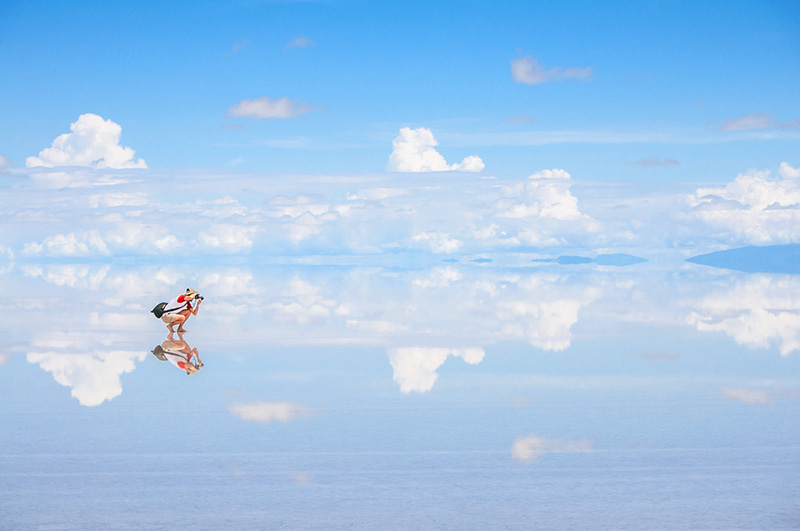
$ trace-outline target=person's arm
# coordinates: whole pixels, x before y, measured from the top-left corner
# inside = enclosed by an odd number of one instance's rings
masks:
[[[194,307],[191,311],[192,315],[194,315],[196,316],[199,309],[199,307],[202,301],[202,299],[197,299],[195,298],[194,300],[196,303]]]

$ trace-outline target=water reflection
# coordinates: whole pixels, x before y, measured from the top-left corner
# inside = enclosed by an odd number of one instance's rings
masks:
[[[17,323],[9,343],[27,351],[27,361],[41,367],[85,406],[98,405],[122,394],[121,375],[132,372],[148,353],[137,339],[164,326],[149,314],[151,302],[183,285],[199,286],[209,300],[193,331],[215,339],[237,335],[237,349],[267,355],[265,349],[289,349],[299,347],[344,346],[355,349],[379,349],[388,359],[394,383],[402,394],[431,392],[448,358],[461,358],[469,371],[477,371],[494,345],[510,343],[525,347],[530,353],[568,351],[577,337],[598,339],[629,334],[632,326],[657,326],[662,334],[722,332],[743,346],[762,349],[775,347],[784,356],[800,348],[800,278],[784,275],[729,273],[702,269],[679,272],[656,269],[632,270],[575,269],[555,264],[526,268],[441,266],[417,271],[374,268],[298,267],[200,267],[188,274],[169,267],[129,267],[83,264],[29,264],[7,273],[6,296],[16,304],[3,310],[7,323]],[[184,335],[170,336],[152,351],[155,356],[192,375],[203,365]],[[123,304],[107,295],[122,288],[138,296]],[[41,329],[29,324],[45,318],[52,328]],[[27,317],[22,320],[14,310],[23,310]]]
[[[75,333],[53,332],[42,338],[34,340],[30,345],[26,358],[29,363],[36,364],[45,371],[51,373],[56,382],[63,386],[70,388],[72,396],[85,406],[95,406],[119,396],[122,392],[120,375],[134,371],[137,362],[143,361],[146,355],[145,351],[120,350],[114,348],[113,344],[93,335]]]
[[[782,356],[786,356],[796,350],[800,350],[800,278],[784,275],[773,276],[757,274],[747,277],[738,279],[721,288],[717,286],[695,303],[694,308],[686,320],[700,331],[706,332],[722,332],[734,339],[738,343],[753,348],[767,348],[776,343]]]
[[[431,390],[438,376],[435,371],[444,363],[448,356],[460,357],[466,362],[473,365],[480,363],[484,359],[485,351],[481,348],[457,349],[421,347],[401,347],[389,350],[389,358],[393,371],[393,377],[403,393],[418,392],[423,392]]]
[[[165,340],[151,351],[154,356],[161,361],[166,361],[179,369],[184,371],[188,375],[196,374],[204,365],[196,348],[191,348],[184,339],[184,333],[178,333],[177,339],[174,332],[170,331]]]

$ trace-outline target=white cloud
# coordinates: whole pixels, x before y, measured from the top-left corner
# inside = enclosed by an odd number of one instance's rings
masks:
[[[270,198],[266,203],[268,208],[267,214],[274,217],[281,217],[286,216],[295,218],[307,213],[317,216],[326,213],[330,210],[330,205],[323,196],[315,194],[298,194],[292,197],[280,195]]]
[[[87,256],[96,254],[107,255],[111,254],[105,242],[97,230],[89,230],[76,233],[60,234],[48,237],[41,243],[30,242],[25,245],[21,254],[39,256],[39,255],[50,256]]]
[[[438,377],[435,371],[443,364],[448,356],[460,357],[470,364],[479,364],[483,359],[485,354],[482,348],[453,349],[447,348],[414,347],[391,348],[388,353],[390,362],[393,369],[393,378],[399,385],[403,393],[430,391]]]
[[[423,277],[417,278],[413,280],[413,284],[425,288],[437,288],[448,287],[452,283],[461,279],[462,275],[459,269],[454,267],[439,267],[431,270]]]
[[[531,218],[550,218],[563,221],[585,219],[590,219],[579,211],[577,198],[570,193],[570,174],[564,170],[554,169],[540,171],[529,176],[528,182],[523,185],[519,191],[511,191],[519,196],[512,200],[502,200],[497,202],[496,217],[502,217],[526,219]]]
[[[257,296],[258,291],[253,282],[253,276],[250,271],[242,270],[232,270],[225,273],[210,273],[202,277],[199,284],[205,293],[206,290],[218,297],[226,297],[247,296],[252,297]]]
[[[75,353],[60,351],[35,351],[27,353],[27,361],[38,365],[44,370],[51,373],[56,382],[71,389],[71,395],[85,406],[95,406],[122,394],[120,375],[134,370],[136,361],[143,361],[147,351],[94,350],[87,353]]]
[[[775,129],[795,129],[800,128],[800,121],[793,119],[783,123],[779,123],[775,115],[770,113],[753,113],[741,117],[724,122],[719,129],[722,131],[741,131],[752,130]]]
[[[484,167],[483,161],[478,156],[467,156],[461,163],[449,165],[441,154],[433,148],[438,144],[430,130],[422,127],[415,129],[405,127],[400,129],[400,134],[393,141],[393,151],[390,156],[387,166],[388,171],[408,172],[453,171],[480,172]]]
[[[800,168],[793,168],[788,162],[782,161],[779,167],[779,175],[784,179],[800,179]]]
[[[558,169],[542,171],[532,174],[526,182],[516,182],[510,185],[498,185],[501,196],[491,204],[492,211],[483,219],[490,224],[479,232],[493,238],[500,244],[545,246],[563,245],[580,241],[586,242],[587,237],[598,232],[601,224],[579,210],[577,198],[571,193],[571,178],[568,172]]]
[[[71,133],[66,133],[59,136],[53,141],[52,146],[41,151],[37,157],[27,157],[26,166],[30,168],[38,167],[83,166],[87,167],[120,169],[125,168],[146,168],[146,162],[142,159],[134,160],[135,153],[132,148],[120,146],[121,126],[109,120],[105,120],[97,115],[88,113],[80,116],[77,121],[70,125]]]
[[[271,303],[268,307],[272,312],[275,319],[282,322],[295,322],[299,324],[309,324],[323,322],[338,305],[335,301],[321,296],[319,288],[295,276],[289,283],[288,289],[283,294],[282,300]]]
[[[198,236],[201,245],[207,247],[229,252],[238,252],[248,250],[253,246],[253,238],[257,231],[257,227],[244,226],[229,224],[216,224],[206,231],[200,232]]]
[[[514,82],[528,84],[539,84],[547,82],[569,79],[585,80],[591,77],[593,72],[591,67],[571,68],[560,67],[560,66],[547,69],[535,58],[531,56],[526,56],[511,60],[511,72]]]
[[[414,235],[413,241],[418,243],[435,253],[448,254],[458,251],[461,246],[461,242],[458,240],[451,237],[448,234],[439,232],[428,232]]]
[[[695,310],[688,316],[688,322],[696,327],[699,331],[722,332],[731,337],[738,343],[753,348],[769,348],[774,342],[783,356],[800,349],[800,280],[794,277],[784,276],[774,277],[766,275],[754,275],[746,281],[738,282],[729,289],[710,294],[694,304]]]
[[[303,49],[316,46],[315,42],[309,38],[304,36],[300,36],[284,44],[284,50],[287,50],[296,48]]]
[[[129,179],[115,174],[101,173],[97,170],[87,168],[83,169],[71,169],[70,171],[38,170],[29,174],[31,179],[39,188],[50,189],[77,188],[96,188],[117,185],[127,183]]]
[[[1,171],[12,166],[12,163],[10,159],[5,155],[1,153],[0,154],[0,171]]]
[[[729,232],[736,238],[752,244],[789,243],[800,241],[800,171],[783,162],[780,167],[779,174],[781,178],[773,179],[769,170],[751,170],[746,173],[738,175],[734,181],[722,187],[700,188],[689,198],[689,203],[694,208],[693,215],[713,227]]]
[[[301,405],[287,402],[253,402],[249,403],[232,403],[227,405],[228,411],[233,415],[246,421],[250,421],[262,423],[279,422],[286,423],[297,418],[309,415],[310,411],[305,407]]]
[[[353,194],[352,193],[347,195],[347,200],[360,200],[375,201],[407,195],[411,192],[407,189],[397,188],[373,188],[369,189],[361,190],[357,193]]]
[[[111,266],[105,266],[93,272],[88,266],[68,264],[59,264],[49,266],[46,270],[36,266],[23,266],[23,273],[26,277],[35,278],[40,277],[48,283],[60,286],[78,287],[92,290],[97,289],[105,279]]]
[[[245,99],[238,103],[230,106],[227,111],[226,116],[231,117],[247,117],[257,119],[284,119],[299,116],[314,110],[311,106],[304,102],[300,102],[284,97],[274,100],[268,97],[263,97],[254,99]]]
[[[114,228],[103,233],[103,238],[107,244],[118,249],[141,251],[148,253],[154,252],[167,254],[179,248],[179,243],[176,237],[169,234],[167,226],[160,224],[152,224],[136,221],[123,217],[114,215],[105,217],[105,221]]]
[[[94,194],[89,196],[89,203],[92,208],[98,208],[103,207],[108,208],[112,208],[132,206],[143,206],[149,204],[145,193],[139,192],[137,193],[114,193]]]
[[[770,395],[765,391],[731,388],[724,388],[721,392],[724,397],[728,399],[741,402],[752,405],[766,405],[771,402]]]
[[[566,441],[558,439],[552,439],[534,436],[516,438],[511,448],[512,458],[517,461],[532,462],[536,461],[545,454],[554,453],[581,453],[592,452],[592,445],[590,441]]]

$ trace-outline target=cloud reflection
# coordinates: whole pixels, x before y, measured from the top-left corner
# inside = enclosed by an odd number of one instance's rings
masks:
[[[483,360],[485,353],[482,348],[455,349],[441,348],[410,347],[389,349],[389,358],[393,371],[393,378],[399,385],[402,393],[409,393],[413,391],[422,392],[430,391],[438,377],[435,371],[443,364],[448,356],[460,357],[469,364],[478,364]]]
[[[516,438],[513,444],[511,453],[514,460],[526,462],[532,462],[536,461],[545,454],[554,453],[583,453],[590,452],[593,450],[591,441],[568,441],[557,439],[552,439],[535,436]]]
[[[782,356],[786,356],[796,350],[800,350],[800,279],[788,276],[755,275],[744,280],[736,281],[730,288],[717,291],[699,300],[695,305],[695,310],[688,316],[688,322],[693,325],[700,331],[723,332],[734,339],[738,343],[753,348],[767,348],[776,343]]]
[[[71,389],[71,394],[83,406],[97,406],[120,395],[122,391],[120,375],[134,371],[137,362],[143,361],[147,351],[132,351],[104,349],[99,345],[93,348],[88,348],[80,343],[68,339],[61,341],[43,342],[27,353],[27,361],[38,365],[44,370],[51,373],[56,382]],[[86,348],[84,352],[79,351]]]
[[[249,403],[230,403],[227,407],[229,412],[233,415],[243,420],[263,423],[280,422],[285,423],[300,417],[306,416],[310,414],[310,410],[304,406],[297,404],[286,402],[253,402]]]

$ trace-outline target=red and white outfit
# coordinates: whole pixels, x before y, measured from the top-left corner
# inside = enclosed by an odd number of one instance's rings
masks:
[[[185,295],[180,295],[173,299],[166,305],[161,318],[163,322],[169,324],[173,322],[182,311],[187,309],[191,312],[192,308],[191,301],[187,299]]]
[[[192,352],[188,356],[179,352],[171,351],[165,349],[163,352],[167,360],[172,364],[181,369],[185,370],[190,363],[193,356]]]

